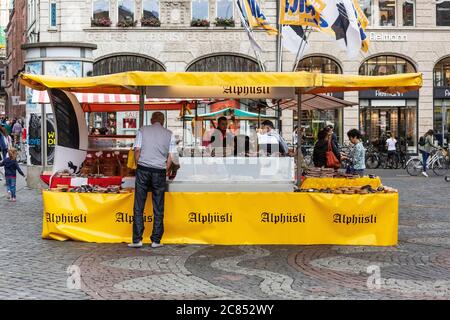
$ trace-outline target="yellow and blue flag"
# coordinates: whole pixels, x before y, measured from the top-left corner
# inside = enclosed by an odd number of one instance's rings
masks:
[[[273,35],[278,35],[278,30],[274,27],[269,24],[266,17],[262,11],[260,6],[257,0],[243,0],[247,18],[251,28],[261,28],[265,30],[268,34]]]
[[[325,1],[327,0],[281,0],[280,17],[280,24],[285,25],[292,25],[309,26],[315,28],[319,28],[324,19],[321,19],[321,14],[325,7],[326,6]]]

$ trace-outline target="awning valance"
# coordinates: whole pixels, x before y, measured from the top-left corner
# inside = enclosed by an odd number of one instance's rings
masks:
[[[45,90],[49,88],[57,88],[69,91],[78,92],[107,93],[129,93],[138,94],[138,87],[158,86],[181,87],[209,87],[213,86],[222,87],[244,87],[259,88],[270,87],[303,88],[304,93],[319,93],[375,89],[388,92],[403,92],[419,89],[422,85],[422,75],[418,73],[411,73],[382,76],[365,76],[334,74],[326,74],[302,72],[151,72],[133,71],[101,76],[78,78],[68,78],[52,76],[27,74],[20,74],[20,80],[22,84],[37,90]],[[240,95],[235,98],[242,98]]]

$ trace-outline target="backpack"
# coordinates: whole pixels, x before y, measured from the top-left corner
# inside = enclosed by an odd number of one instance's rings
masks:
[[[425,146],[426,142],[424,135],[423,137],[422,135],[419,139],[419,143],[418,141],[419,146]]]

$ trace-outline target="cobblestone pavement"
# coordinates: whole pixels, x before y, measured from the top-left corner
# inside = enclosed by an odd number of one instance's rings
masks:
[[[450,183],[446,183],[442,177],[405,177],[403,171],[377,171],[383,178],[384,184],[398,188],[400,193],[399,246],[391,247],[334,246],[329,245],[311,246],[218,246],[196,245],[169,245],[156,249],[145,247],[141,249],[129,249],[123,244],[93,244],[70,241],[62,242],[41,239],[41,218],[42,204],[39,190],[27,190],[19,177],[18,203],[7,203],[3,190],[0,196],[0,299],[256,299],[450,299]],[[81,283],[70,281],[76,277],[68,275],[77,271],[81,273]],[[372,282],[373,275],[379,275],[379,282]]]

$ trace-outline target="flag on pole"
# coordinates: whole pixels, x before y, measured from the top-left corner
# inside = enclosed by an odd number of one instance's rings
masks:
[[[337,42],[346,50],[349,57],[352,58],[356,57],[362,47],[362,36],[358,19],[356,14],[357,12],[353,4],[353,0],[327,0],[326,5],[322,13],[322,16],[325,22],[329,26],[326,28],[319,28],[325,32],[334,35]]]
[[[285,25],[294,25],[309,26],[317,28],[322,25],[323,19],[321,19],[321,14],[326,5],[325,2],[327,0],[281,0],[280,17],[280,24]]]
[[[367,52],[369,47],[369,41],[365,32],[365,30],[369,22],[367,18],[362,10],[358,1],[359,0],[353,0],[353,4],[355,9],[355,14],[357,18],[359,28],[360,32],[361,42],[362,42],[361,49],[362,51]]]
[[[309,46],[305,32],[304,27],[296,25],[289,26],[282,26],[282,46],[295,55],[297,55],[301,47],[304,53],[308,50]]]
[[[249,28],[261,28],[265,30],[268,34],[273,35],[278,35],[278,30],[274,27],[269,24],[266,17],[262,11],[260,6],[257,0],[243,0],[245,9],[249,24]]]
[[[249,27],[249,23],[247,19],[246,18],[246,14],[242,7],[241,0],[236,0],[236,3],[241,21],[242,24],[246,30],[249,38],[250,43],[254,51],[260,53],[262,52],[262,49],[255,39],[251,30]]]

